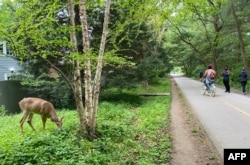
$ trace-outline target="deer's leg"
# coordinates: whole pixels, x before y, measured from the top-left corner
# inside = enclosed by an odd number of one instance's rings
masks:
[[[45,131],[45,128],[47,117],[42,115],[41,116],[43,124],[43,128]]]
[[[34,114],[32,113],[30,113],[28,119],[28,121],[27,121],[30,126],[31,127],[34,132],[35,130],[32,124],[32,119]]]
[[[23,116],[20,121],[19,123],[20,125],[22,135],[23,133],[23,125],[29,114],[28,112],[23,111]]]

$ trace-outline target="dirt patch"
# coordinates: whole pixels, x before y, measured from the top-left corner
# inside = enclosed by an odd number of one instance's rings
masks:
[[[182,94],[175,82],[174,79],[171,79],[172,98],[171,109],[171,131],[173,139],[173,151],[171,155],[172,158],[170,164],[173,165],[221,165],[222,163],[221,159],[218,152],[206,134],[203,128],[194,114],[191,108],[185,98]]]

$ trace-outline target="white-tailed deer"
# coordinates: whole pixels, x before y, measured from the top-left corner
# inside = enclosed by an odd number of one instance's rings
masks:
[[[47,118],[50,118],[52,122],[55,122],[59,130],[63,129],[62,128],[62,122],[63,116],[60,120],[58,117],[55,109],[54,108],[53,104],[45,100],[38,98],[37,98],[30,97],[22,99],[19,103],[20,109],[22,110],[23,114],[23,116],[20,121],[21,133],[23,133],[23,125],[25,121],[27,118],[28,116],[28,123],[33,130],[35,130],[32,124],[32,120],[34,113],[37,114],[41,115],[42,120],[43,124],[43,129],[45,129],[45,126]]]

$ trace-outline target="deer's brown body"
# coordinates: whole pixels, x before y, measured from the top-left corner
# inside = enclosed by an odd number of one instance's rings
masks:
[[[22,99],[19,103],[20,109],[22,110],[23,114],[23,116],[20,121],[21,133],[23,133],[23,125],[25,121],[27,118],[28,116],[28,123],[33,130],[35,130],[32,124],[32,120],[34,113],[37,114],[41,115],[42,120],[43,124],[43,129],[45,129],[45,126],[47,118],[50,118],[52,122],[55,122],[59,130],[60,129],[62,128],[62,119],[64,118],[59,119],[55,110],[53,104],[45,100],[38,98],[30,97]]]

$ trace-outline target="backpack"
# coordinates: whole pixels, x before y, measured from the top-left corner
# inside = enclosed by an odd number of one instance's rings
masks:
[[[216,77],[216,73],[212,71],[209,76],[211,79],[215,79]]]

